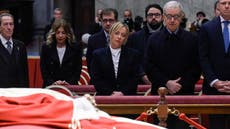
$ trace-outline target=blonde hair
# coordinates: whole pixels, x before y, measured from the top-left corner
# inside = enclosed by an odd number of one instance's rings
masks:
[[[128,38],[129,34],[129,29],[127,25],[121,22],[117,22],[113,24],[110,29],[109,34],[110,36],[114,33],[118,31],[119,29],[124,27],[127,31],[126,36],[125,43],[124,41],[123,46],[126,42]]]
[[[63,19],[56,19],[52,25],[52,27],[48,34],[46,43],[49,44],[50,44],[56,40],[55,35],[56,31],[61,27],[63,27],[64,31],[65,31],[67,36],[67,40],[69,44],[76,42],[75,40],[75,36],[73,31],[69,23],[65,22],[67,21]]]

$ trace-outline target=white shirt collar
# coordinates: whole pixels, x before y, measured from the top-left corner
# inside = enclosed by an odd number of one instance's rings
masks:
[[[3,45],[5,45],[8,40],[6,39],[0,34],[0,39]],[[9,41],[12,43],[13,43],[12,39],[11,37]]]
[[[109,46],[112,54],[116,56],[120,53],[121,49],[121,48],[114,49],[110,46],[112,45]]]
[[[220,18],[221,23],[224,21],[228,21],[230,20],[225,20],[221,15]]]

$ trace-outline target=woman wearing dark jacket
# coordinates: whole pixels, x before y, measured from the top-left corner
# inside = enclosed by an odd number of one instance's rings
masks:
[[[68,84],[74,85],[78,84],[78,81],[80,77],[81,70],[82,64],[81,49],[80,45],[75,42],[75,37],[73,32],[69,24],[63,19],[58,19],[60,20],[56,20],[52,26],[51,30],[48,35],[46,44],[43,45],[41,50],[41,54],[40,56],[41,60],[40,64],[43,81],[43,87],[45,87],[51,85],[70,85]]]
[[[93,56],[92,60],[91,65],[92,84],[94,85],[97,92],[97,95],[110,95],[114,96],[127,95],[135,95],[137,89],[138,79],[140,75],[140,65],[141,67],[140,58],[140,53],[134,49],[125,47],[124,44],[126,43],[129,33],[129,31],[128,26],[120,22],[118,22],[113,24],[111,28],[109,33],[110,37],[110,43],[108,47],[98,49],[93,52]]]

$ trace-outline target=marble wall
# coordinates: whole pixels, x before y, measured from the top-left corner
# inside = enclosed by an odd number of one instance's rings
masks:
[[[45,42],[43,40],[44,34],[44,28],[50,21],[52,17],[53,9],[56,7],[61,7],[63,10],[64,16],[66,16],[66,18],[71,20],[71,13],[70,9],[75,7],[72,4],[73,0],[34,0],[33,13],[34,11],[33,22],[34,31],[33,34],[33,39],[32,43],[28,46],[28,54],[31,55],[38,55],[40,48],[41,44]],[[109,7],[117,9],[119,13],[119,20],[122,20],[122,12],[126,9],[131,9],[133,13],[133,18],[137,15],[144,17],[144,13],[145,7],[149,4],[153,3],[157,3],[161,5],[162,7],[168,0],[95,0],[95,10]],[[189,21],[188,23],[194,21],[196,12],[201,11],[205,12],[207,16],[207,18],[211,19],[214,15],[214,2],[217,0],[177,0],[183,4],[184,10]]]
[[[144,13],[145,7],[149,4],[153,3],[157,3],[163,7],[165,3],[169,1],[170,0],[95,0],[95,9],[106,8],[108,7],[115,8],[118,10],[119,14],[119,18],[121,21],[122,17],[122,13],[124,9],[131,9],[133,13],[133,17],[135,17],[137,15],[144,17]],[[196,12],[201,11],[202,11],[205,13],[206,13],[208,19],[212,19],[212,18],[214,15],[214,4],[216,0],[178,0],[182,5],[184,9],[184,11],[189,22],[191,22],[195,20],[195,16]]]

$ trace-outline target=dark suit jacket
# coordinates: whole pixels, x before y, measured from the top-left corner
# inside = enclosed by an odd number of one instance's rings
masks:
[[[93,51],[99,48],[102,48],[108,46],[108,45],[105,34],[103,28],[100,32],[93,34],[95,35],[90,36],[88,41],[87,52],[86,56],[88,71],[90,71],[90,66],[92,58],[92,55]],[[91,76],[91,73],[90,74]]]
[[[230,52],[228,49],[228,53],[225,53],[225,49],[222,31],[220,19],[218,16],[217,18],[215,18],[211,21],[203,25],[200,31],[199,46],[200,57],[200,61],[204,76],[203,93],[206,94],[224,94],[217,91],[216,88],[210,87],[210,83],[215,79],[224,80],[230,80]]]
[[[102,26],[98,23],[94,22],[91,24],[90,24],[87,32],[92,35],[93,34],[94,34],[101,31],[102,30]]]
[[[13,50],[11,55],[9,54],[7,50],[2,44],[1,39],[0,41],[0,88],[20,87],[29,87],[28,75],[28,71],[27,54],[26,49],[23,42],[16,40],[13,39]]]
[[[105,47],[107,48],[102,48],[94,51],[93,55],[93,59],[91,64],[92,82],[96,89],[97,93],[97,95],[111,95],[113,91],[120,91],[125,95],[135,95],[136,93],[138,81],[138,77],[140,66],[140,55],[136,50],[128,48],[122,47],[120,57],[118,69],[117,78],[115,78],[115,74],[114,69],[111,52],[109,47]]]
[[[143,69],[141,70],[143,70],[141,74],[144,75],[145,75],[145,70],[144,72],[145,67],[144,69],[145,56],[147,48],[147,45],[148,39],[151,34],[149,31],[148,27],[145,25],[141,30],[134,33],[129,36],[126,46],[132,48],[133,48],[139,51],[141,55],[141,61]]]
[[[81,65],[82,59],[81,48],[79,44],[75,43],[70,45],[68,44],[67,43],[66,48],[62,63],[61,66],[59,59],[56,46],[56,43],[51,43],[50,45],[44,44],[42,47],[40,59],[41,59],[40,63],[42,76],[43,80],[44,81],[43,86],[47,86],[52,84],[53,83],[58,80],[64,80],[70,84],[74,85],[78,84],[78,81],[80,77],[81,70],[82,64]]]
[[[194,94],[194,87],[200,76],[200,71],[198,51],[198,46],[197,37],[191,33],[184,30],[180,28],[176,35],[171,35],[165,27],[164,29],[158,32],[152,34],[149,38],[147,54],[146,72],[149,78],[152,83],[152,89],[151,93],[156,96],[157,94],[158,87],[165,86],[168,80],[174,80],[180,77],[182,79],[178,82],[182,85],[182,89],[176,94]]]

